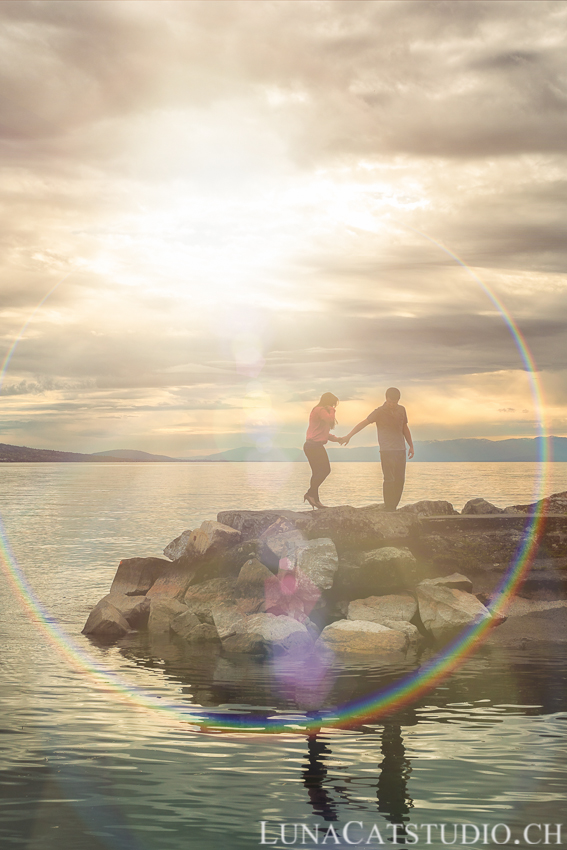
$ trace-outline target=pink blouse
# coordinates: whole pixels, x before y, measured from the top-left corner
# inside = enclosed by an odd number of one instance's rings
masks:
[[[328,441],[329,433],[334,427],[335,421],[335,412],[333,408],[328,408],[320,406],[316,406],[310,413],[308,430],[306,436],[306,441],[319,442],[324,444]]]

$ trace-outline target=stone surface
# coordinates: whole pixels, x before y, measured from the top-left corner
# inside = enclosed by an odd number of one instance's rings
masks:
[[[473,582],[468,578],[458,573],[453,573],[452,575],[440,576],[423,580],[420,584],[425,585],[443,586],[460,590],[469,593],[471,593],[473,589]]]
[[[150,589],[156,580],[164,571],[170,567],[170,562],[163,559],[152,558],[131,558],[121,560],[110,589],[110,593],[119,593],[127,595],[145,595]]]
[[[428,584],[422,582],[417,588],[419,614],[424,627],[437,640],[450,638],[467,626],[474,624],[485,618],[490,618],[490,613],[482,603],[473,595],[456,589]]]
[[[199,556],[203,556],[208,553],[213,552],[218,552],[232,547],[241,541],[241,535],[239,531],[231,527],[220,522],[210,521],[204,521],[199,528],[191,533],[188,546]]]
[[[217,521],[240,531],[242,541],[260,538],[275,522],[281,519],[287,519],[294,526],[298,517],[306,516],[304,513],[282,510],[252,511],[238,510],[220,512],[217,516]]]
[[[423,532],[413,548],[419,558],[430,562],[439,571],[447,572],[456,571],[467,573],[481,568],[499,568],[505,570],[525,538],[526,518],[501,515],[475,515],[441,518],[424,518],[420,520]]]
[[[541,509],[545,514],[558,514],[560,515],[567,514],[567,491],[562,491],[545,498],[537,502],[526,505],[522,505],[510,506],[504,509],[507,512],[511,513],[532,514]]]
[[[408,512],[413,513],[419,516],[431,516],[456,515],[459,513],[454,508],[452,504],[447,501],[441,500],[423,500],[415,503],[406,505],[398,510],[402,512]]]
[[[251,558],[257,556],[258,546],[258,540],[251,540],[220,551],[214,549],[210,550],[202,557],[197,557],[195,561],[190,558],[180,560],[187,561],[188,566],[193,572],[190,584],[192,585],[216,578],[232,577],[236,578],[243,564]]]
[[[174,561],[186,554],[191,548],[191,530],[185,530],[183,533],[168,544],[163,551],[164,555],[171,560]]]
[[[233,620],[231,626],[232,631],[222,639],[223,649],[227,652],[250,652],[254,654],[268,655],[281,654],[300,654],[311,651],[313,644],[312,638],[304,625],[289,617],[269,614],[257,614],[237,620]],[[225,628],[226,624],[224,620],[219,620]]]
[[[462,515],[481,515],[500,514],[504,512],[503,509],[497,507],[483,498],[473,498],[466,503],[462,510]]]
[[[183,597],[183,601],[189,610],[196,614],[201,619],[209,620],[212,624],[212,608],[220,606],[233,606],[235,599],[235,591],[236,579],[232,577],[225,577],[208,580],[200,584],[190,586]]]
[[[170,562],[164,562],[168,565],[162,570],[159,576],[148,591],[147,595],[150,599],[161,594],[170,597],[180,599],[184,596],[194,575],[196,563],[189,558],[182,558],[172,563]]]
[[[264,596],[266,582],[270,582],[274,577],[273,572],[257,559],[253,558],[247,561],[241,568],[237,579],[235,583],[235,591],[240,596]]]
[[[336,548],[332,540],[327,538],[318,538],[307,542],[304,546],[297,549],[296,556],[297,569],[321,591],[327,590],[332,587],[339,562]]]
[[[170,627],[172,631],[185,640],[189,639],[192,631],[198,626],[202,625],[197,615],[187,610],[186,610],[174,615],[170,621]]]
[[[92,636],[103,642],[113,642],[125,635],[130,629],[129,623],[115,607],[106,600],[102,599],[90,613],[82,632],[83,634]]]
[[[403,654],[408,645],[408,637],[401,631],[392,629],[379,624],[367,621],[340,620],[326,627],[322,632],[316,644],[318,648],[328,648],[339,654],[348,653],[380,655]]]
[[[179,601],[166,595],[161,594],[151,599],[148,625],[148,630],[154,634],[168,634],[170,630],[172,620],[178,615],[187,611],[187,607]]]
[[[411,512],[385,512],[379,507],[373,506],[362,508],[354,508],[349,505],[306,513],[295,520],[296,527],[309,539],[322,538],[329,538],[334,542],[339,554],[356,550],[367,549],[397,542],[406,543],[419,531],[419,517]]]
[[[405,621],[409,623],[417,611],[417,602],[411,594],[398,594],[396,595],[374,596],[353,601],[349,604],[347,616],[349,620],[364,620],[384,624],[386,620],[391,621]]]
[[[107,602],[115,607],[132,628],[137,629],[146,626],[149,615],[150,603],[148,598],[144,596],[136,596],[113,592],[109,594],[102,599],[99,605],[103,602]]]
[[[504,623],[490,632],[486,642],[490,645],[498,645],[524,649],[535,643],[562,643],[567,644],[567,607],[563,606],[550,610],[536,611],[520,616],[512,616]]]
[[[410,644],[415,645],[422,638],[418,629],[416,626],[409,622],[401,620],[391,620],[385,619],[379,624],[403,633],[407,638]]]
[[[333,589],[339,597],[351,600],[402,591],[413,588],[417,582],[428,575],[407,548],[385,547],[365,552],[354,553],[350,558],[340,560]]]
[[[321,592],[300,569],[294,570],[280,570],[278,574],[265,584],[265,611],[272,614],[289,616],[304,623],[321,597]]]

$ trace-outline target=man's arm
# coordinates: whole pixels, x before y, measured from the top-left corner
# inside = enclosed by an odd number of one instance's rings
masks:
[[[403,434],[407,443],[409,447],[408,452],[408,458],[410,459],[414,457],[414,448],[412,439],[408,424],[406,423],[403,427]]]
[[[362,430],[368,425],[371,424],[370,420],[367,418],[356,425],[350,432],[346,437],[342,438],[345,445],[349,442],[351,438]]]

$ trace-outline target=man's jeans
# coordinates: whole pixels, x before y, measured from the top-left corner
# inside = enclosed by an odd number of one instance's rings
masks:
[[[384,479],[383,484],[383,494],[385,509],[387,511],[394,511],[399,503],[403,491],[405,480],[406,454],[405,450],[399,450],[395,451],[381,451],[380,456]]]

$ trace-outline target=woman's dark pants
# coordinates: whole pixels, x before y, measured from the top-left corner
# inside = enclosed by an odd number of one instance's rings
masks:
[[[310,465],[312,473],[308,494],[317,501],[319,501],[319,487],[330,473],[331,469],[329,459],[324,444],[320,442],[307,441],[304,445],[303,449]]]
[[[403,491],[405,480],[406,456],[405,450],[397,451],[381,451],[380,456],[384,479],[383,484],[383,494],[385,511],[394,511],[399,503]]]

